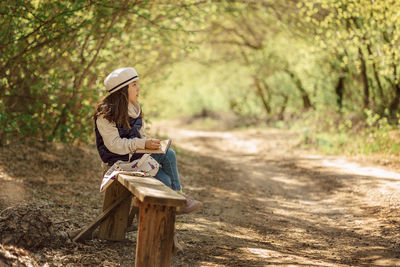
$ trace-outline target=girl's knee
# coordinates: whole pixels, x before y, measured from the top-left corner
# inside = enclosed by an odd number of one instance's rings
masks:
[[[159,169],[155,177],[158,180],[170,188],[172,188],[172,184],[171,177],[169,177],[169,175],[165,173],[162,169]]]
[[[175,150],[173,150],[170,148],[169,147],[166,153],[166,157],[167,155],[168,159],[174,160],[176,159],[176,155],[174,151]]]
[[[172,189],[172,184],[171,179],[164,179],[162,182],[167,186]]]
[[[160,171],[156,174],[155,178],[160,181],[167,186],[171,188],[172,188],[172,182],[170,177],[164,173],[160,173]]]

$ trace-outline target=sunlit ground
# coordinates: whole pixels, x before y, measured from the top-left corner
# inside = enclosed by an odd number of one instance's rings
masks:
[[[311,265],[322,266],[341,266],[340,259],[346,265],[350,263],[368,262],[377,266],[395,266],[400,262],[391,256],[391,249],[388,243],[391,237],[382,235],[381,230],[389,226],[375,211],[381,212],[385,208],[391,209],[400,207],[400,201],[397,197],[400,186],[400,174],[380,167],[367,166],[338,157],[317,155],[309,155],[292,148],[295,143],[289,136],[277,129],[255,129],[224,132],[173,129],[169,134],[180,147],[200,155],[213,158],[221,164],[221,161],[237,175],[236,186],[230,182],[212,189],[212,194],[217,199],[225,199],[226,208],[212,213],[221,219],[217,222],[204,220],[181,226],[186,229],[198,229],[202,222],[216,235],[223,235],[244,245],[260,238],[270,245],[266,246],[242,246],[238,248],[245,257],[262,260],[269,264],[283,264],[287,266]],[[233,216],[242,216],[248,218],[248,223],[256,225],[266,234],[263,238],[256,233],[245,227],[232,226]],[[253,204],[247,208],[241,206],[244,197],[242,188],[248,190]],[[240,206],[229,209],[229,204]],[[224,168],[216,164],[215,168]]]

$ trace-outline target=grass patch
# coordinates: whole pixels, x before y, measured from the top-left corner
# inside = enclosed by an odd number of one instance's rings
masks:
[[[291,128],[296,131],[301,133],[299,143],[300,146],[307,149],[314,149],[325,154],[336,155],[342,154],[349,155],[371,155],[375,154],[386,155],[400,155],[400,122],[394,123],[389,123],[387,119],[369,111],[365,111],[364,118],[355,116],[346,118],[338,116],[332,116],[332,114],[312,114],[302,120],[297,121]]]

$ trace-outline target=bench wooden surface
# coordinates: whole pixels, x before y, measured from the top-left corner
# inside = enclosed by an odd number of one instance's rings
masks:
[[[117,180],[123,185],[135,196],[142,202],[151,204],[155,204],[178,207],[186,205],[186,199],[182,195],[178,194],[158,180],[150,177],[140,177],[132,176],[124,174],[119,174]]]

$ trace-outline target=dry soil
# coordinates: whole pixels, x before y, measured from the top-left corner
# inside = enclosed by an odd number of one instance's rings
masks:
[[[394,166],[390,169],[374,164],[337,157],[316,155],[298,148],[296,135],[282,130],[266,128],[223,131],[203,131],[172,123],[157,123],[152,126],[152,133],[171,138],[178,157],[178,164],[184,191],[203,202],[203,209],[193,214],[177,217],[178,237],[185,249],[173,258],[172,266],[400,266],[400,236],[399,232],[400,194],[400,175]],[[128,233],[126,241],[114,242],[93,239],[81,244],[71,243],[67,234],[86,225],[101,212],[102,195],[98,192],[101,179],[98,155],[93,145],[69,146],[60,144],[48,145],[8,145],[0,148],[0,223],[6,208],[21,209],[29,207],[40,212],[52,221],[52,240],[46,245],[31,247],[25,244],[19,246],[37,265],[60,266],[130,266],[134,264],[136,232]]]

